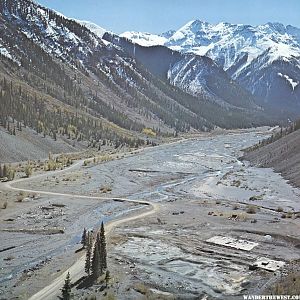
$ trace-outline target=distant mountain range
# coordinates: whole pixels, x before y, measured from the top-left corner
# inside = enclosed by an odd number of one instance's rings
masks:
[[[198,21],[191,22],[176,32],[170,31],[158,36],[139,33],[126,33],[120,36],[107,31],[93,23],[71,19],[29,0],[2,0],[0,4],[0,104],[0,123],[7,133],[14,134],[24,127],[29,127],[42,136],[51,136],[54,140],[61,138],[73,146],[79,143],[97,147],[108,141],[117,147],[124,144],[139,146],[147,139],[144,129],[151,128],[156,135],[172,135],[178,132],[201,130],[210,130],[216,127],[237,128],[277,123],[295,115],[299,111],[299,68],[298,51],[299,30],[293,27],[282,28],[286,33],[279,34],[280,25],[267,25],[261,29],[261,38],[253,32],[254,28],[247,26],[221,24],[214,26]],[[286,50],[284,57],[276,52],[274,44]],[[258,51],[263,39],[269,43],[269,47]],[[257,36],[252,48],[244,46]],[[280,37],[280,43],[272,36],[271,29]]]
[[[182,53],[190,53],[211,58],[216,64],[224,69],[231,78],[235,80],[255,96],[259,104],[266,108],[286,112],[291,115],[300,113],[300,29],[292,26],[285,26],[279,23],[268,23],[260,26],[238,25],[223,23],[214,25],[196,20],[188,23],[177,31],[171,31],[158,35],[136,32],[126,32],[120,35],[135,43],[146,46],[162,45]],[[174,82],[171,75],[170,79],[174,84],[183,85],[178,81]],[[196,92],[193,84],[189,92]]]

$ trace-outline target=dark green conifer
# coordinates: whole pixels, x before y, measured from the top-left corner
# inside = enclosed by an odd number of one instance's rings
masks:
[[[107,255],[106,244],[105,231],[103,222],[102,222],[99,236],[100,254],[100,269],[102,274],[105,272],[103,271],[107,269]]]
[[[81,240],[81,245],[82,243],[83,247],[86,247],[87,245],[87,233],[86,228],[84,228]]]
[[[66,277],[64,285],[61,291],[62,291],[62,295],[61,299],[64,300],[70,300],[72,298],[71,291],[71,286],[70,273],[68,272]]]
[[[105,275],[105,279],[106,287],[107,289],[110,279],[111,279],[109,270],[107,270]]]
[[[92,276],[94,280],[97,280],[100,275],[101,275],[100,270],[100,266],[99,268],[100,262],[99,251],[97,242],[95,242],[94,248],[93,250],[93,254],[91,270]]]

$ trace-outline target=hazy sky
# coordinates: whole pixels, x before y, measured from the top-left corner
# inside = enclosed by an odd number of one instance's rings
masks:
[[[198,19],[212,23],[223,22],[249,24],[253,25],[262,24],[269,22],[280,22],[286,25],[290,24],[300,28],[300,0],[37,0],[40,4],[54,9],[62,13],[67,16],[83,20],[88,20],[116,33],[120,33],[128,30],[143,31],[154,33],[161,33],[170,29],[177,29],[189,21],[194,19]]]

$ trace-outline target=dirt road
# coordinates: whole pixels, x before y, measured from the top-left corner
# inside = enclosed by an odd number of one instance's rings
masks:
[[[25,178],[19,179],[9,182],[4,183],[5,188],[12,190],[19,191],[24,191],[30,193],[37,193],[45,195],[58,196],[77,198],[91,199],[102,200],[114,200],[135,203],[144,205],[148,207],[147,211],[142,212],[120,219],[114,220],[106,224],[105,223],[106,233],[106,237],[110,234],[114,228],[120,225],[137,219],[144,218],[151,215],[155,213],[159,210],[159,204],[147,201],[113,197],[97,197],[63,193],[48,192],[37,190],[18,188],[14,186],[17,183],[34,180],[47,176],[70,171],[83,164],[83,160],[80,160],[69,167],[63,170],[55,171],[44,174],[39,174],[30,178]],[[69,271],[72,282],[76,281],[85,275],[84,267],[85,259],[85,255],[82,255],[74,264],[52,282],[47,286],[29,298],[29,300],[47,300],[56,299],[56,297],[60,292],[67,274]]]
[[[51,283],[40,291],[29,298],[29,300],[42,300],[40,299],[47,300],[56,299],[56,295],[60,294],[60,290],[63,285],[68,272],[69,271],[72,282],[75,282],[85,275],[84,267],[85,261],[85,255],[82,255],[73,265],[57,278]],[[156,204],[149,203],[152,209],[142,213],[122,219],[113,221],[105,225],[106,231],[106,236],[108,236],[115,227],[124,223],[132,221],[138,219],[146,217],[153,214],[158,211],[160,205]],[[140,202],[133,200],[130,202],[135,202],[139,203]],[[143,200],[142,203],[146,203]]]

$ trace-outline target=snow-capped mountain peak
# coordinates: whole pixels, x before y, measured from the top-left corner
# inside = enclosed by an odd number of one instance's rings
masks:
[[[190,34],[192,33],[197,34],[200,30],[204,31],[211,26],[210,25],[210,24],[206,22],[199,20],[192,20],[180,28],[175,34],[181,33],[184,34]],[[173,37],[174,39],[174,34]]]
[[[149,33],[143,33],[132,31],[129,31],[122,33],[120,36],[128,39],[135,43],[136,43],[142,46],[147,47],[157,45],[164,45],[168,40],[168,38],[162,35],[157,35]]]
[[[157,45],[163,45],[173,50],[183,53],[190,53],[211,58],[216,64],[220,66],[234,79],[262,100],[263,105],[269,101],[273,101],[281,108],[282,99],[289,99],[291,106],[296,105],[300,110],[300,90],[299,86],[300,78],[300,29],[290,25],[286,26],[280,23],[268,23],[258,26],[224,23],[212,24],[199,20],[192,20],[171,34],[162,39],[160,35],[155,35],[139,33],[125,33],[126,37],[138,44],[150,46]]]
[[[178,30],[168,37],[160,35],[155,35],[147,33],[131,32],[127,32],[121,35],[143,46],[164,45],[174,50],[208,56],[214,60],[226,70],[235,65],[246,53],[248,56],[245,66],[250,64],[251,62],[270,48],[273,49],[274,55],[269,57],[272,61],[277,57],[289,58],[292,56],[300,56],[300,29],[292,26],[285,26],[280,23],[269,23],[257,26],[243,25],[240,24],[236,25],[224,22],[216,24],[212,24],[199,20],[193,20],[184,25]]]

